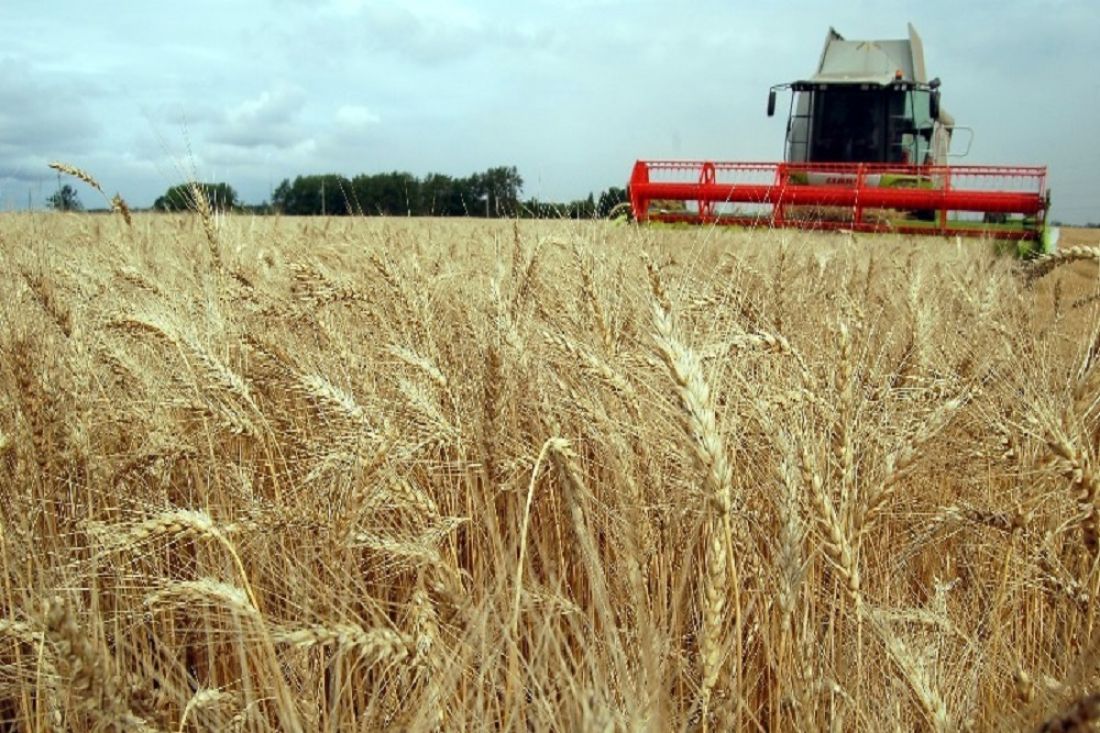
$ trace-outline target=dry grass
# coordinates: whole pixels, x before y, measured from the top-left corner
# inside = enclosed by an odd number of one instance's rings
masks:
[[[0,727],[23,730],[1089,730],[1096,725],[1098,691],[1100,300],[1092,248],[1029,264],[993,255],[985,243],[557,223],[216,217],[200,205],[195,217],[7,215],[0,219],[0,492]]]

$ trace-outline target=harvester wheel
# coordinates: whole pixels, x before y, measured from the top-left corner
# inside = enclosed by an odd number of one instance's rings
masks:
[[[633,211],[630,202],[621,202],[617,204],[608,212],[607,219],[613,221],[633,221]]]

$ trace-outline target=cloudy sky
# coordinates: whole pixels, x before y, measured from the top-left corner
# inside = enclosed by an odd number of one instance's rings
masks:
[[[105,3],[70,0],[1,0],[0,13],[0,211],[41,203],[58,185],[45,163],[56,158],[86,169],[139,207],[190,175],[232,183],[246,202],[262,202],[281,179],[304,173],[404,171],[464,175],[496,165],[516,165],[525,181],[524,195],[550,199],[574,198],[624,183],[635,158],[781,159],[784,119],[763,114],[769,85],[811,74],[830,24],[849,38],[903,38],[910,19],[923,36],[929,73],[942,78],[944,107],[976,132],[967,163],[1049,164],[1057,218],[1100,222],[1100,81],[1095,58],[1100,6],[1095,0],[857,1],[838,3],[707,0],[690,3],[601,0],[409,0],[191,0],[181,5],[134,0]],[[80,189],[85,204],[98,204],[91,191]]]

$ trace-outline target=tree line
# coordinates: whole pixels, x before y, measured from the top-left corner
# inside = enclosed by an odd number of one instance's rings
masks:
[[[589,218],[606,216],[616,204],[628,200],[625,189],[616,187],[571,202],[550,202],[521,198],[523,180],[515,166],[498,166],[462,178],[432,172],[421,178],[407,172],[364,174],[348,177],[338,174],[301,175],[283,180],[273,191],[271,201],[257,206],[244,205],[231,185],[224,183],[195,183],[205,194],[212,207],[218,210],[246,210],[256,213],[279,213],[298,216],[320,215],[455,216],[522,218]],[[181,184],[171,188],[154,202],[153,209],[159,211],[183,211],[195,208],[192,184]]]
[[[444,174],[432,173],[421,179],[407,172],[362,174],[349,178],[335,174],[299,176],[292,181],[286,179],[274,190],[271,203],[276,210],[289,215],[317,215],[464,216],[513,217],[519,212],[519,194],[524,182],[515,167],[497,167],[465,177],[452,177]]]

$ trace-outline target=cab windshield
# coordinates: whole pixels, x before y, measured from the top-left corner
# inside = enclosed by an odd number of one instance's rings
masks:
[[[874,163],[919,163],[927,151],[928,142],[918,131],[917,119],[922,111],[914,108],[924,106],[923,116],[927,116],[927,92],[911,92],[897,89],[833,87],[811,91],[811,130],[808,160],[813,162]]]

